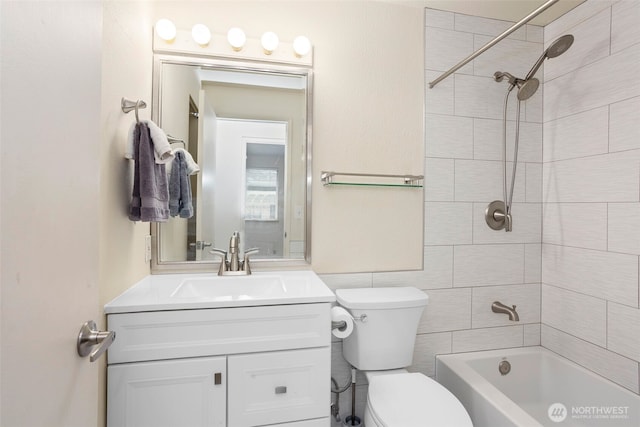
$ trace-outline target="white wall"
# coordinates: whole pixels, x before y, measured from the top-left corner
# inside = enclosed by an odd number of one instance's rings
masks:
[[[640,88],[640,2],[629,0],[615,1],[589,1],[545,27],[545,44],[569,32],[575,36],[574,44],[567,53],[545,63],[544,108],[543,226],[542,273],[542,345],[639,394],[640,330],[640,310],[638,269],[640,252]]]

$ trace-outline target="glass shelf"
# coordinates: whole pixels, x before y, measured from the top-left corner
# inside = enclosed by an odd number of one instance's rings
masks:
[[[412,188],[422,188],[424,175],[399,175],[377,174],[345,173],[323,171],[321,174],[321,179],[324,186],[349,186],[372,187]],[[350,179],[344,179],[336,180],[335,176],[346,177],[350,177]]]

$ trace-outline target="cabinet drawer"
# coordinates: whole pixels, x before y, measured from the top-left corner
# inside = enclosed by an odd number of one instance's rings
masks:
[[[330,347],[260,354],[228,356],[228,425],[236,427],[255,426],[326,417],[329,409],[330,390],[329,386],[330,370]]]
[[[116,339],[108,351],[108,364],[243,353],[326,346],[330,346],[330,303],[308,304],[210,309],[108,314],[107,319],[109,329],[116,332]]]

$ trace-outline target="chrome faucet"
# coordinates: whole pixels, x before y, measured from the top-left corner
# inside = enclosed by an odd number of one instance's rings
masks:
[[[215,248],[209,251],[210,253],[221,257],[221,260],[218,275],[251,275],[251,269],[249,259],[250,255],[258,253],[259,249],[257,248],[253,248],[245,251],[241,262],[239,257],[240,237],[239,232],[235,231],[230,239],[229,248],[229,252]],[[228,254],[230,255],[230,259],[226,259]]]
[[[514,321],[519,321],[519,316],[516,310],[516,305],[513,305],[511,308],[505,305],[498,301],[494,301],[491,307],[494,313],[503,313],[509,315],[509,320]]]

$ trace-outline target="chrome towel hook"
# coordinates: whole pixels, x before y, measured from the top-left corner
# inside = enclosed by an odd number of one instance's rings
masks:
[[[128,113],[132,111],[135,111],[136,122],[139,122],[139,117],[138,112],[140,108],[146,108],[147,104],[142,100],[132,101],[123,97],[121,100],[121,108],[124,113]]]

